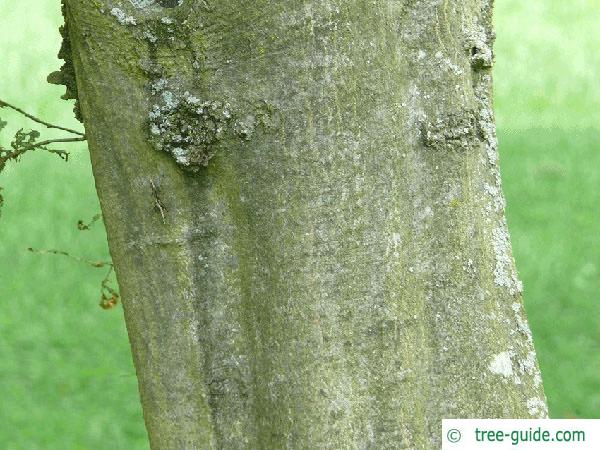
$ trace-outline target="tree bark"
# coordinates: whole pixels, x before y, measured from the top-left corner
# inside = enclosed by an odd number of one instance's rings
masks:
[[[329,0],[243,1],[66,0],[67,67],[74,67],[79,104],[89,142],[94,174],[122,296],[148,433],[152,449],[439,448],[442,418],[544,418],[547,412],[530,331],[527,325],[504,216],[491,97],[492,41],[491,0]]]

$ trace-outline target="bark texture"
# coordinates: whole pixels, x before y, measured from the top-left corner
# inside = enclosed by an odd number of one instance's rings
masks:
[[[490,0],[230,0],[226,1],[66,0],[67,35],[97,186],[122,296],[149,437],[153,449],[429,449],[441,446],[441,418],[545,417],[547,412],[530,331],[526,321],[505,222],[491,100],[492,33]]]

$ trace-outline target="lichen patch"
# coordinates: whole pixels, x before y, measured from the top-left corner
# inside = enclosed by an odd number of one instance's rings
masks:
[[[186,91],[181,95],[169,90],[163,90],[158,97],[159,101],[152,106],[149,116],[152,139],[157,148],[171,154],[178,164],[191,171],[196,171],[208,165],[209,160],[215,155],[219,143],[232,128],[232,115],[230,106],[227,102],[201,99]]]
[[[508,288],[511,294],[522,292],[522,284],[518,278],[514,269],[514,265],[510,253],[510,241],[505,222],[503,220],[501,224],[492,230],[492,243],[496,261],[494,271],[494,280],[496,285]]]
[[[489,197],[491,201],[486,208],[488,211],[503,212],[506,206],[505,200],[501,191],[499,187],[484,183],[484,191]]]
[[[508,352],[503,352],[494,356],[488,367],[491,372],[495,374],[500,375],[506,378],[510,378],[513,374],[513,370],[511,358],[511,354]]]
[[[157,2],[154,0],[129,0],[131,4],[135,7],[139,9],[154,5]]]
[[[119,8],[115,7],[113,8],[112,8],[110,12],[112,16],[114,16],[121,25],[137,25],[137,21],[136,21],[135,17],[128,15],[122,10]]]
[[[548,418],[548,411],[547,406],[545,401],[539,398],[534,397],[527,400],[527,406],[529,414],[533,417],[540,418]]]

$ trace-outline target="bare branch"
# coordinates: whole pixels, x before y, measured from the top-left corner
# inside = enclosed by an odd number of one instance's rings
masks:
[[[86,264],[96,268],[110,267],[112,268],[113,263],[109,261],[95,261],[72,255],[65,251],[50,249],[35,249],[30,247],[26,249],[32,253],[45,254],[50,254],[66,256],[67,257]],[[109,271],[109,276],[112,271],[113,270]]]
[[[0,98],[0,108],[7,107],[23,115],[31,120],[41,124],[48,128],[57,129],[78,135],[85,139],[85,134],[75,130],[68,128],[56,125],[49,123],[30,114],[19,108],[4,101]]]
[[[32,150],[41,149],[56,154],[64,160],[68,161],[69,153],[63,150],[57,149],[49,149],[45,146],[55,143],[66,143],[77,142],[87,140],[83,137],[79,138],[74,138],[52,139],[43,141],[22,147],[12,146],[16,149],[13,152],[2,149],[0,152],[0,169],[3,168],[7,161],[11,160],[15,160],[28,151]]]
[[[81,231],[89,230],[94,224],[96,222],[102,219],[102,215],[103,214],[99,213],[95,215],[94,215],[91,220],[87,223],[80,219],[77,224],[77,228]]]
[[[114,264],[110,261],[95,261],[86,259],[78,256],[72,255],[66,251],[50,249],[34,249],[30,247],[27,250],[34,253],[41,254],[49,254],[65,256],[76,261],[89,265],[95,268],[100,268],[109,267],[109,269],[101,282],[100,293],[100,300],[99,305],[101,308],[106,310],[114,308],[118,304],[120,296],[117,290],[113,289],[110,285],[110,277],[114,270]]]

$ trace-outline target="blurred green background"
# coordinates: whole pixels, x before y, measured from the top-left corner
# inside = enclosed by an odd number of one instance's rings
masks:
[[[495,96],[507,213],[518,267],[525,286],[525,301],[537,348],[552,418],[600,418],[600,224],[598,220],[600,201],[600,57],[600,1],[596,0],[496,0],[496,43]],[[0,223],[0,446],[3,450],[90,449],[138,450],[148,448],[121,307],[106,312],[97,306],[104,269],[96,269],[59,256],[33,254],[25,251],[27,247],[59,249],[94,260],[109,258],[103,228],[98,224],[90,231],[77,231],[76,222],[100,212],[85,145],[73,145],[69,164],[44,153],[25,156],[19,164],[11,164],[0,177],[6,199]],[[3,0],[0,22],[0,97],[52,122],[82,129],[72,116],[72,104],[59,100],[65,88],[45,84],[46,75],[61,65],[54,56],[60,45],[58,27],[61,22],[58,0]],[[33,124],[1,109],[2,118],[25,128]],[[43,136],[59,136],[47,131]]]

